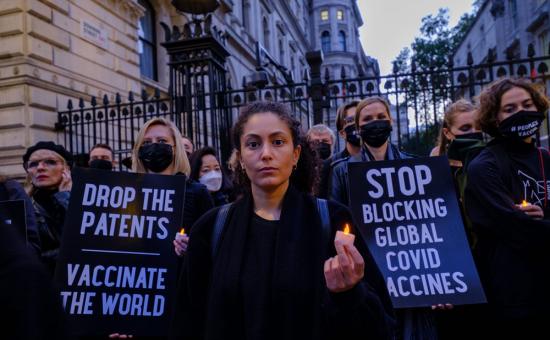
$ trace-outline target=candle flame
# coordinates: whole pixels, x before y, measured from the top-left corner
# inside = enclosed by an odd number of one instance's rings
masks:
[[[528,206],[528,202],[525,200],[523,200],[521,204],[522,207],[524,207]]]
[[[343,232],[345,233],[343,234],[349,234],[350,232],[349,224],[346,224]]]
[[[179,233],[182,235],[186,234],[185,233],[185,229],[183,228],[182,227]]]

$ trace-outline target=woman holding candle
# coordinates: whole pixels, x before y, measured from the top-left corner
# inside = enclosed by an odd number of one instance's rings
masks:
[[[391,337],[391,304],[382,278],[360,235],[356,234],[357,240],[353,245],[339,238],[333,243],[337,228],[341,230],[346,222],[352,227],[350,211],[334,202],[328,202],[329,222],[325,235],[315,197],[309,195],[313,186],[315,164],[313,153],[303,139],[298,122],[291,115],[286,105],[270,102],[257,102],[244,107],[233,131],[233,144],[238,151],[237,184],[247,189],[244,197],[232,204],[228,211],[219,235],[219,243],[215,243],[214,225],[219,221],[219,209],[214,209],[201,218],[193,228],[179,291],[173,333],[173,339],[383,339]]]
[[[181,176],[182,182],[186,182],[185,202],[184,208],[183,227],[189,230],[194,223],[205,213],[213,207],[213,201],[205,186],[188,178],[190,171],[189,162],[182,143],[181,135],[173,123],[163,118],[153,118],[144,124],[138,134],[132,153],[132,171],[139,173],[153,173],[167,175],[176,175]],[[173,241],[177,255],[182,256],[186,249],[188,240],[187,234]]]
[[[505,78],[493,83],[480,94],[479,123],[482,130],[495,138],[488,145],[469,165],[465,200],[466,210],[479,239],[474,250],[479,272],[489,302],[483,314],[485,332],[493,337],[513,337],[530,338],[528,334],[546,334],[546,325],[536,320],[549,319],[550,291],[548,287],[550,280],[550,209],[548,188],[550,176],[550,157],[547,150],[536,148],[534,137],[545,118],[549,105],[548,98],[533,84],[525,80]]]

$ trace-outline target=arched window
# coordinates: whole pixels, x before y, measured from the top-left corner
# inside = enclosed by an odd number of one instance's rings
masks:
[[[269,42],[270,40],[270,36],[269,23],[267,17],[264,17],[262,21],[263,31],[263,38],[264,46],[268,51],[270,46]]]
[[[340,31],[338,35],[338,39],[339,45],[341,51],[345,51],[347,50],[346,41],[346,36],[344,31]]]
[[[248,0],[243,0],[242,3],[242,23],[243,27],[248,28],[250,28],[249,15],[250,9],[250,5]]]
[[[331,43],[330,32],[326,31],[323,31],[321,35],[321,47],[323,52],[329,52],[331,49]]]
[[[138,0],[139,4],[145,8],[144,16],[140,18],[138,25],[138,33],[139,37],[138,44],[138,50],[140,57],[140,66],[141,74],[153,80],[158,80],[157,76],[156,53],[155,17],[154,10],[148,0]]]

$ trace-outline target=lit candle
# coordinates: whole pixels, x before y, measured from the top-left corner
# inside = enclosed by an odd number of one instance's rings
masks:
[[[346,224],[344,230],[345,231],[337,231],[336,234],[335,241],[340,241],[342,245],[349,245],[349,246],[353,245],[355,237],[354,235],[350,233],[350,229],[349,224]]]
[[[177,233],[176,234],[176,240],[182,240],[185,234],[185,229],[183,228]]]
[[[525,200],[523,200],[521,204],[522,207],[526,207],[530,204]]]

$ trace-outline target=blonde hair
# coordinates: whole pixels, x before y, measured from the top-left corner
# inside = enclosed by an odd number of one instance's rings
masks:
[[[23,182],[23,187],[25,191],[29,197],[33,197],[34,193],[35,193],[37,188],[33,185],[32,178],[32,176],[28,170],[26,170],[26,177],[24,183]],[[70,171],[70,169],[67,162],[61,155],[56,152],[52,150],[49,151],[51,151],[57,156],[62,163],[64,167]],[[38,151],[43,149],[39,149],[35,151]],[[29,155],[30,156],[33,154]]]
[[[138,156],[140,147],[142,146],[146,131],[152,126],[157,125],[161,125],[170,129],[172,133],[172,137],[174,141],[173,151],[174,157],[173,164],[174,162],[174,174],[179,173],[183,173],[188,177],[190,174],[190,165],[183,146],[181,134],[174,124],[170,120],[158,117],[148,121],[143,125],[138,134],[132,152],[132,171],[138,173],[146,173],[147,171],[143,163]]]
[[[389,105],[387,101],[387,100],[382,97],[378,96],[371,96],[360,101],[357,106],[356,108],[355,123],[357,129],[359,128],[360,114],[361,111],[366,107],[374,103],[381,103],[385,108],[388,115],[390,121],[392,122],[393,120],[391,116],[390,106]]]
[[[475,111],[476,107],[472,103],[467,100],[462,98],[453,103],[446,108],[444,115],[443,123],[440,129],[439,136],[437,141],[438,155],[445,155],[447,152],[447,148],[450,141],[446,136],[443,129],[450,129],[454,124],[455,119],[459,114],[471,112]]]

